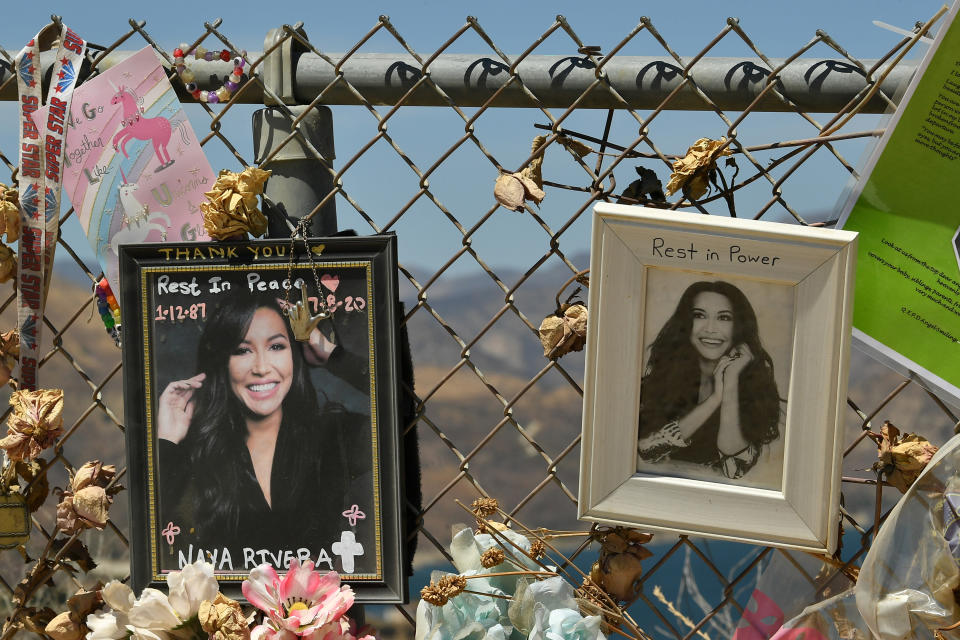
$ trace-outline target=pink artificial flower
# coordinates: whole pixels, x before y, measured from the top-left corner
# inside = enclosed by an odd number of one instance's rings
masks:
[[[269,622],[254,628],[251,634],[251,640],[294,640],[294,636],[322,640],[331,632],[336,632],[335,638],[339,637],[341,619],[353,604],[354,594],[349,586],[341,586],[339,575],[333,571],[322,574],[314,570],[314,563],[310,560],[302,566],[295,559],[282,579],[270,565],[263,564],[255,568],[241,586],[244,597],[253,605],[268,615]]]

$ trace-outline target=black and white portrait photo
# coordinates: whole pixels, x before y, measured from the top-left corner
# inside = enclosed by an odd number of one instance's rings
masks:
[[[637,439],[637,472],[661,474],[771,489],[780,487],[783,465],[783,432],[792,345],[794,306],[792,288],[767,282],[662,268],[650,268],[647,273],[643,346],[643,359]]]

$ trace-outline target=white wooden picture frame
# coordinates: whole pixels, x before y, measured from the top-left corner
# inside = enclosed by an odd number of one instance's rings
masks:
[[[598,204],[594,209],[578,517],[586,520],[825,553],[835,550],[838,532],[842,422],[851,336],[852,283],[857,233],[611,204]],[[697,445],[710,463],[680,460],[692,452],[666,445],[666,457],[650,461],[649,439],[642,439],[641,402],[655,407],[654,393],[642,399],[641,386],[658,331],[665,332],[667,314],[685,315],[680,299],[687,289],[718,281],[735,284],[753,308],[756,339],[767,344],[769,377],[775,380],[779,406],[775,440],[751,445],[756,454],[745,473],[715,444],[717,463],[709,446]],[[733,326],[746,326],[742,318],[734,312]],[[700,374],[699,402],[706,394]],[[749,415],[745,415],[740,431],[746,432]],[[682,337],[689,345],[703,338]],[[699,432],[679,442],[694,442]],[[745,362],[762,360],[754,353]],[[709,339],[707,349],[722,341]],[[638,438],[645,455],[638,455]]]

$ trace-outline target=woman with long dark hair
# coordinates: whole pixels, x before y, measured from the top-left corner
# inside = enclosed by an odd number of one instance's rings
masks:
[[[772,359],[762,346],[755,312],[746,297],[736,286],[724,281],[700,281],[689,286],[682,295],[675,310],[650,346],[648,360],[641,382],[638,451],[641,460],[651,462],[664,459],[697,463],[715,468],[728,478],[739,478],[756,464],[763,446],[779,438],[780,404]]]
[[[369,501],[372,489],[367,494],[358,479],[371,471],[369,465],[351,465],[353,460],[370,462],[355,443],[369,434],[369,419],[349,412],[328,399],[321,407],[306,365],[328,361],[336,347],[316,330],[312,342],[302,344],[294,340],[281,309],[282,302],[272,297],[233,296],[222,300],[205,324],[197,349],[197,375],[169,383],[158,399],[157,431],[160,442],[161,506],[162,519],[185,523],[194,530],[197,544],[206,548],[228,548],[236,555],[239,548],[268,549],[306,547],[314,552],[335,542],[345,525],[340,513],[352,503]]]

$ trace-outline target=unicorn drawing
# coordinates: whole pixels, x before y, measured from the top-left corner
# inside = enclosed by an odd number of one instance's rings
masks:
[[[145,241],[151,230],[160,231],[162,240],[166,240],[168,230],[171,224],[169,217],[162,212],[150,212],[148,205],[141,204],[134,194],[138,188],[137,183],[129,183],[121,167],[120,171],[124,182],[119,187],[119,202],[123,212],[123,226],[111,239],[111,249],[115,255],[119,256],[119,244],[140,243]],[[165,227],[155,222],[159,220],[165,221]]]
[[[123,153],[125,157],[129,157],[125,149],[126,143],[132,138],[151,141],[155,153],[160,165],[155,171],[159,171],[172,165],[174,161],[166,148],[170,140],[173,128],[178,128],[184,145],[189,143],[182,121],[172,125],[169,119],[160,116],[149,118],[144,116],[142,108],[138,104],[138,96],[129,88],[122,85],[118,88],[111,84],[116,93],[111,99],[111,104],[121,104],[123,112],[120,131],[113,137],[112,142],[114,149]]]

